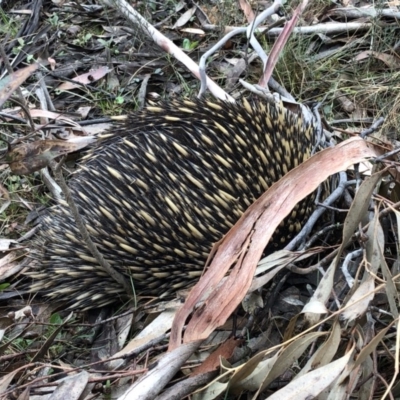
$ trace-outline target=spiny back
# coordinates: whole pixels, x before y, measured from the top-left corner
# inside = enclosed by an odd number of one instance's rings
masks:
[[[201,273],[213,243],[219,240],[240,217],[247,207],[273,183],[309,157],[315,140],[315,128],[299,116],[287,110],[280,104],[236,104],[196,100],[190,101],[182,100],[148,107],[143,111],[130,115],[126,122],[110,130],[84,158],[80,170],[75,173],[69,184],[75,201],[95,243],[111,265],[132,280],[137,294],[162,297],[168,296],[177,290],[194,284]],[[116,302],[123,296],[123,289],[104,272],[83,243],[67,206],[63,204],[54,207],[46,218],[33,245],[34,264],[29,274],[34,280],[29,290],[39,292],[52,299],[65,302],[73,308],[92,308]],[[286,242],[288,237],[299,230],[302,222],[311,209],[312,199],[308,198],[297,207],[274,238],[275,242]]]

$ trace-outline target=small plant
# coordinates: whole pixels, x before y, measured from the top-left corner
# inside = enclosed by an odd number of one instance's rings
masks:
[[[122,105],[125,101],[124,97],[120,95],[115,98],[115,103],[119,105]]]
[[[113,40],[111,37],[109,40],[105,40],[101,38],[99,38],[96,40],[106,48],[108,48],[111,52],[111,53],[115,55],[119,54],[119,50],[118,49],[113,47],[112,44],[113,44]]]
[[[48,18],[48,20],[51,26],[56,27],[60,27],[61,24],[60,23],[58,14],[54,13]]]
[[[19,28],[19,25],[15,19],[9,16],[5,13],[1,7],[0,8],[0,33],[9,33],[11,37],[15,36]]]
[[[90,33],[86,33],[82,35],[79,35],[81,36],[74,40],[73,39],[73,44],[78,46],[82,46],[82,47],[87,45],[90,40],[92,39],[93,35]]]
[[[197,41],[190,41],[190,39],[186,38],[183,41],[182,46],[184,50],[189,51],[193,50],[198,46],[199,42]]]
[[[23,38],[18,38],[17,41],[18,43],[19,44],[14,47],[13,46],[12,53],[15,55],[22,51],[23,47],[25,46],[25,42]]]

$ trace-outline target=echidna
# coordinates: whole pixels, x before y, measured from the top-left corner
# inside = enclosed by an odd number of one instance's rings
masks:
[[[84,158],[82,165],[69,182],[74,199],[94,241],[108,262],[134,284],[136,294],[163,297],[169,296],[179,289],[192,285],[201,274],[212,245],[221,238],[240,217],[246,208],[273,183],[309,157],[315,141],[315,126],[276,103],[233,104],[220,101],[212,102],[201,100],[174,101],[148,107],[143,111],[130,115],[127,121],[105,134]],[[95,308],[116,302],[124,298],[124,290],[100,268],[90,252],[85,248],[68,207],[62,204],[52,208],[33,244],[33,266],[29,274],[33,281],[30,292],[38,292],[50,299],[64,302],[72,308]],[[289,236],[298,230],[312,207],[312,199],[308,198],[297,207],[274,238],[274,242],[285,242]]]

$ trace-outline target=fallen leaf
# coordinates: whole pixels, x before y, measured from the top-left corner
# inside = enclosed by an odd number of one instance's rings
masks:
[[[108,66],[103,66],[99,68],[84,74],[78,76],[72,79],[73,81],[81,83],[79,84],[75,84],[72,82],[65,82],[57,87],[57,90],[70,90],[72,89],[81,87],[82,83],[84,85],[92,83],[97,81],[102,78],[108,73],[111,71]]]
[[[6,102],[14,91],[34,72],[39,68],[40,64],[38,63],[34,63],[26,67],[21,69],[11,74],[0,80],[0,107]]]
[[[92,143],[96,139],[92,136],[87,136],[83,137],[74,137],[65,141],[57,140],[41,140],[29,143],[19,144],[6,154],[6,161],[14,174],[21,175],[29,174],[42,168],[49,165],[52,160],[62,155],[77,151]]]

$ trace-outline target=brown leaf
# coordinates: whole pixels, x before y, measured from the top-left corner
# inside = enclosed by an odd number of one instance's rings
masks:
[[[170,350],[180,346],[182,335],[182,329],[189,315],[193,313],[192,318],[188,325],[185,334],[184,343],[207,338],[215,328],[224,324],[227,319],[240,303],[250,287],[256,266],[268,242],[278,225],[291,211],[298,202],[317,189],[320,183],[324,181],[331,175],[344,170],[354,164],[376,155],[372,147],[360,138],[356,137],[343,142],[335,147],[324,150],[291,171],[282,179],[276,183],[253,204],[243,215],[237,223],[220,242],[215,245],[209,258],[210,264],[208,269],[202,278],[192,290],[184,306],[177,312],[171,332]],[[230,275],[220,284],[228,269],[231,269]],[[199,309],[195,308],[200,299],[205,302]],[[202,299],[207,291],[210,293],[207,299]]]
[[[220,357],[223,357],[225,359],[229,359],[233,354],[234,349],[239,346],[243,343],[242,339],[239,340],[232,337],[227,340],[218,347],[215,351],[211,353],[199,367],[195,368],[191,375],[192,376],[197,375],[216,370],[220,367]]]
[[[239,0],[240,7],[242,10],[246,18],[248,23],[250,23],[255,19],[255,15],[251,7],[251,6],[247,0]]]
[[[360,53],[354,58],[355,61],[359,61],[373,57],[380,60],[388,66],[389,68],[398,69],[400,68],[400,58],[396,56],[374,51],[367,50]]]
[[[85,147],[94,141],[93,136],[87,136],[85,137],[76,137],[66,141],[54,140],[43,140],[17,145],[6,155],[6,161],[14,174],[21,175],[29,174],[46,166],[55,158],[78,150]]]

